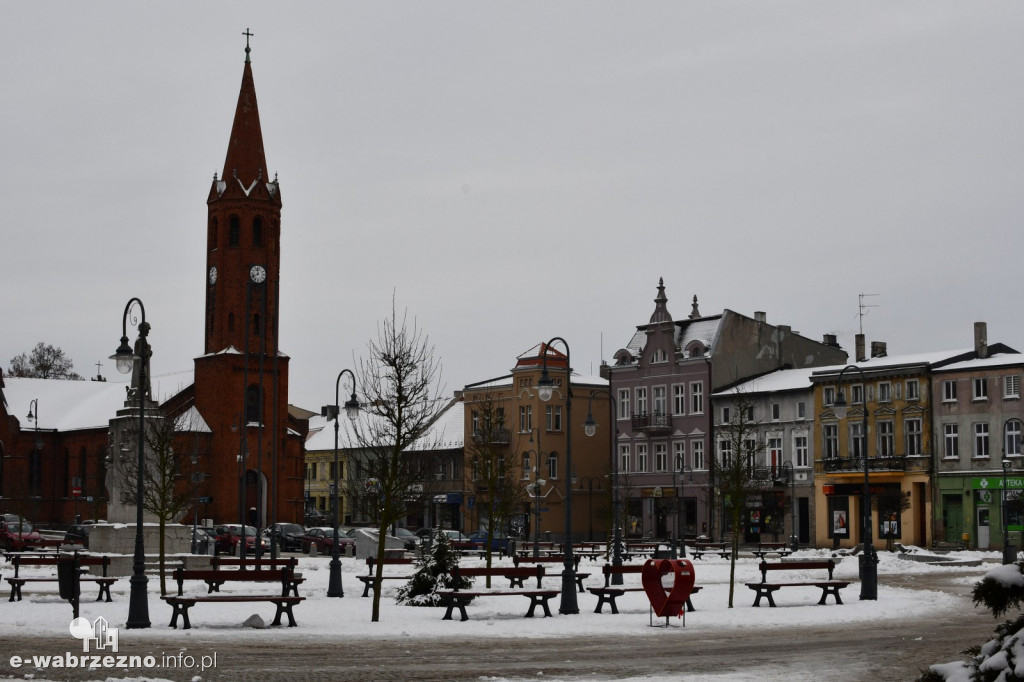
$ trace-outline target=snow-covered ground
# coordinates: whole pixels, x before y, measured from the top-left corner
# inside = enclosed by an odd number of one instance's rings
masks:
[[[401,581],[386,581],[379,622],[371,623],[372,598],[361,598],[362,584],[355,576],[367,572],[363,559],[343,558],[344,599],[327,599],[328,557],[303,557],[298,561],[305,580],[299,591],[307,599],[294,609],[299,628],[277,628],[273,638],[282,645],[293,639],[325,641],[387,636],[398,636],[425,640],[457,636],[461,639],[578,637],[586,635],[648,636],[649,605],[644,592],[632,592],[619,599],[619,616],[593,614],[596,598],[588,593],[578,595],[580,614],[571,616],[557,615],[558,598],[551,599],[553,618],[536,618],[527,629],[522,627],[527,600],[505,597],[477,599],[467,609],[470,621],[441,622],[442,609],[400,606],[392,598]],[[843,593],[842,621],[849,623],[877,621],[913,615],[952,618],[955,609],[963,607],[962,597],[935,591],[927,594],[886,584],[885,575],[934,572],[949,573],[951,567],[901,559],[900,555],[880,551],[878,601],[860,601],[857,557],[843,557],[836,569],[834,578],[853,582]],[[735,609],[727,608],[730,561],[708,557],[694,563],[695,578],[703,590],[692,598],[697,611],[686,615],[685,625],[706,634],[749,626],[752,592],[742,584],[760,580],[756,561],[747,558],[736,563]],[[7,634],[68,637],[70,646],[78,643],[69,635],[70,607],[56,595],[56,586],[27,585],[24,603],[3,603],[0,607],[0,641]],[[118,631],[123,642],[167,637],[171,609],[156,596],[158,581],[151,577],[149,607],[153,627],[148,630],[122,630],[127,616],[129,583],[125,578],[113,587],[114,603],[93,602],[95,585],[84,583],[80,617],[92,621],[101,615]],[[192,631],[177,630],[185,645],[193,632],[214,641],[253,633],[241,623],[256,612],[269,623],[275,610],[272,604],[199,604],[191,611]],[[835,609],[818,606],[819,588],[789,588],[776,593],[776,601],[787,608],[769,609],[763,602],[757,616],[760,627],[825,625],[834,621]],[[999,561],[999,553],[959,552],[949,554],[962,574],[963,594]],[[601,563],[583,559],[579,571],[591,573],[587,585],[602,585]],[[802,550],[792,558],[824,558],[831,555],[827,550]],[[229,583],[222,588],[224,593],[253,589]],[[546,577],[545,587],[559,587],[558,576]],[[625,584],[639,585],[639,575],[626,575]],[[206,592],[202,583],[185,586],[194,592]],[[46,573],[47,569],[22,569],[25,575]],[[979,566],[964,568],[963,562],[986,560]],[[475,559],[462,559],[465,566],[483,563]],[[549,574],[560,572],[560,565],[547,568]],[[799,573],[785,575],[786,580],[799,579]],[[387,573],[407,567],[388,566]],[[816,570],[813,577],[822,577],[825,572]],[[946,660],[958,658],[955,651]]]

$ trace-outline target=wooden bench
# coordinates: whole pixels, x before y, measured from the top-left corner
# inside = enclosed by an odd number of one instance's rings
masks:
[[[539,564],[534,569],[523,567],[507,568],[466,568],[454,567],[451,573],[453,584],[459,585],[462,577],[508,577],[514,586],[517,581],[522,587],[522,581],[527,577],[537,576],[538,589],[485,589],[481,590],[439,589],[435,591],[447,607],[442,620],[452,620],[452,612],[455,607],[459,609],[462,621],[468,620],[465,608],[474,598],[483,597],[519,595],[530,599],[530,606],[524,618],[533,618],[535,609],[539,604],[543,609],[545,617],[552,616],[547,601],[561,592],[557,589],[539,589],[544,573],[544,566]]]
[[[178,595],[163,595],[162,599],[174,609],[169,627],[176,628],[178,616],[182,617],[183,629],[191,629],[188,610],[198,603],[230,603],[271,602],[276,605],[276,613],[272,625],[280,626],[282,615],[287,615],[290,628],[297,625],[293,613],[293,607],[306,598],[288,594],[296,591],[294,570],[286,567],[281,569],[248,570],[230,571],[174,569],[174,578],[178,585]],[[203,580],[209,584],[211,580],[221,583],[228,582],[275,582],[281,585],[280,594],[183,595],[183,583],[187,580]]]
[[[521,546],[517,550],[517,555],[521,557],[528,557],[533,555],[533,542],[529,540],[523,542]],[[551,541],[539,541],[537,545],[539,553],[547,553],[555,549],[555,543]]]
[[[218,572],[223,567],[234,567],[241,572],[254,571],[259,572],[267,569],[278,570],[286,568],[292,570],[292,576],[289,582],[289,589],[293,596],[298,597],[298,585],[304,582],[304,578],[301,573],[295,572],[299,562],[295,557],[279,558],[275,559],[230,557],[213,556],[211,560],[211,569]],[[219,592],[224,580],[207,580],[208,588],[208,593]]]
[[[610,605],[612,614],[618,614],[616,599],[627,592],[644,592],[643,586],[627,587],[609,584],[613,575],[642,574],[644,564],[635,564],[616,566],[607,563],[601,568],[604,576],[604,586],[597,588],[589,588],[588,591],[598,597],[598,603],[595,609],[595,613],[602,613],[603,607],[606,603]],[[686,605],[687,610],[692,613],[695,609],[688,595]],[[702,586],[694,586],[691,590],[691,595],[700,591]]]
[[[755,557],[764,560],[767,554],[778,554],[780,558],[785,557],[792,553],[787,544],[782,542],[772,543],[759,542],[758,547],[753,553]]]
[[[110,587],[119,578],[107,576],[107,571],[110,561],[108,556],[85,555],[76,553],[60,555],[56,553],[48,554],[20,554],[9,555],[10,560],[14,567],[14,576],[6,579],[11,586],[10,602],[21,601],[23,587],[26,583],[57,582],[59,578],[55,575],[46,577],[24,577],[19,575],[20,568],[27,565],[52,566],[55,570],[60,557],[73,557],[77,555],[79,566],[102,566],[102,572],[100,576],[82,576],[80,581],[94,582],[98,585],[99,591],[96,601],[112,602]]]
[[[694,544],[692,554],[695,559],[702,560],[703,554],[716,554],[722,558],[729,559],[732,553],[731,547],[724,543],[710,543],[700,542]]]
[[[370,588],[376,581],[375,567],[376,565],[376,557],[367,557],[366,562],[368,569],[368,574],[357,576],[358,579],[364,583],[364,590],[361,596],[368,597]],[[411,558],[384,558],[381,564],[382,566],[395,565],[411,566],[415,560]],[[381,579],[386,580],[390,579],[403,580],[407,581],[412,579],[412,574],[392,575],[390,574],[386,575],[382,574]]]
[[[776,607],[772,594],[783,587],[815,586],[823,590],[818,605],[826,605],[827,596],[831,594],[835,597],[836,604],[842,604],[839,590],[849,585],[849,581],[841,581],[833,580],[835,561],[831,559],[825,561],[792,561],[776,563],[761,562],[759,567],[761,572],[761,583],[747,583],[748,587],[756,592],[756,596],[753,606],[758,607],[762,596],[766,596],[770,607]],[[767,582],[767,575],[769,571],[823,570],[828,571],[828,578],[824,580],[815,580],[784,582]]]
[[[528,557],[516,557],[512,558],[516,567],[523,563],[544,564],[564,564],[564,558],[560,556]],[[574,573],[579,592],[584,593],[585,589],[583,583],[584,580],[590,576],[590,573],[582,573],[578,570],[581,558],[578,554],[574,554]]]

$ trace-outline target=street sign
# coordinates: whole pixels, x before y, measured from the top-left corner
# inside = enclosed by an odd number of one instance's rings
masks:
[[[550,508],[548,507],[541,507],[537,510],[541,512],[546,512],[550,511]]]
[[[72,495],[75,497],[80,497],[82,492],[82,491],[81,487],[73,487],[72,490]]]
[[[329,485],[329,495],[333,497],[335,495],[336,489],[334,484],[333,483]]]
[[[198,502],[202,504],[207,504],[212,503],[213,497],[211,496],[202,496],[198,498]]]

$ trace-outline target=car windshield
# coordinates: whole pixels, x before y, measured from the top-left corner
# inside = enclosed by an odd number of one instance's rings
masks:
[[[279,527],[280,532],[285,533],[302,533],[303,529],[300,525],[296,524],[281,524]]]
[[[246,526],[244,532],[246,536],[254,536],[257,534],[256,529],[252,526]],[[232,527],[230,531],[232,535],[238,536],[242,534],[242,527]]]
[[[7,523],[9,532],[16,533],[29,533],[33,531],[33,526],[29,523]]]

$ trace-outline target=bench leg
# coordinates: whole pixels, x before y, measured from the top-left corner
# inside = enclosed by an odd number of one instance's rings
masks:
[[[759,607],[761,598],[763,596],[767,597],[768,604],[771,608],[776,606],[773,599],[773,592],[779,588],[765,587],[760,587],[756,589],[756,597],[753,606]]]
[[[690,597],[688,595],[686,602],[686,610],[690,612],[694,612],[695,610]]]
[[[22,592],[21,588],[23,583],[20,581],[11,581],[11,594],[9,600],[11,602],[18,601],[22,601]]]
[[[525,617],[530,618],[534,617],[535,608],[538,604],[542,606],[545,617],[551,617],[551,613],[548,604],[549,596],[537,595],[529,595],[531,603]]]
[[[454,595],[450,595],[444,599],[446,606],[446,612],[442,619],[443,620],[452,620],[452,612],[455,607],[459,609],[461,616],[460,620],[463,621],[469,620],[465,610],[465,601]]]
[[[110,583],[104,582],[99,582],[99,592],[96,601],[103,601],[105,596],[105,602],[113,602],[110,593]]]
[[[188,610],[195,602],[169,602],[173,609],[172,618],[169,627],[177,629],[177,619],[180,613],[182,620],[183,629],[190,629],[191,627],[188,614]]]
[[[366,599],[369,595],[370,583],[371,585],[371,580],[362,581],[364,582],[364,590],[361,596]]]
[[[296,627],[297,624],[294,618],[292,609],[293,605],[292,601],[279,600],[275,601],[277,607],[275,617],[272,623],[273,626],[280,626],[282,613],[287,615],[289,623],[289,627]]]
[[[842,605],[843,603],[840,596],[838,586],[823,586],[822,588],[823,592],[821,598],[818,603],[821,605],[826,605],[827,601],[826,600],[828,595],[831,594],[835,597],[836,604]]]

